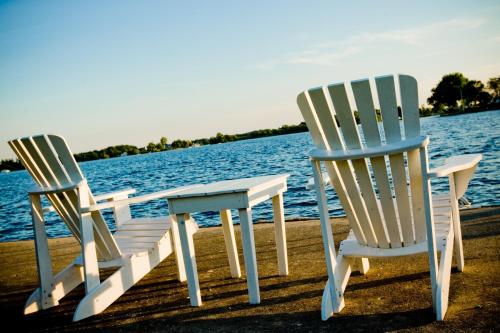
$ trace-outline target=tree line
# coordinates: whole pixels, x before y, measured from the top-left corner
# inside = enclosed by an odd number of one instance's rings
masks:
[[[421,116],[440,115],[446,115],[487,110],[500,109],[500,76],[491,78],[485,84],[477,80],[469,80],[460,72],[444,75],[438,84],[431,91],[431,95],[427,100],[429,107],[423,105],[419,108]],[[96,150],[75,154],[75,159],[79,162],[111,158],[129,155],[134,155],[214,144],[279,135],[303,132],[307,131],[307,125],[303,122],[297,125],[284,125],[276,129],[264,129],[238,134],[223,134],[219,132],[214,137],[191,140],[176,139],[169,145],[166,137],[161,137],[158,143],[150,142],[144,147],[138,147],[131,145],[123,145],[111,146],[101,150]],[[8,170],[12,171],[23,169],[22,164],[17,160],[7,159],[0,161],[0,170]],[[354,110],[354,118],[359,123],[358,111]],[[377,109],[376,114],[379,121],[381,120],[381,111]],[[401,117],[401,109],[398,105],[398,112]]]
[[[284,125],[277,129],[267,129],[257,130],[245,133],[230,135],[218,132],[214,137],[191,140],[176,139],[169,145],[166,137],[161,137],[159,143],[150,142],[144,147],[137,147],[133,145],[123,145],[111,146],[104,149],[74,154],[75,160],[81,162],[101,159],[105,159],[123,156],[143,154],[200,146],[204,145],[215,144],[263,137],[303,132],[308,131],[304,122],[297,125]],[[12,171],[24,169],[19,160],[6,159],[0,161],[0,170],[8,170]]]

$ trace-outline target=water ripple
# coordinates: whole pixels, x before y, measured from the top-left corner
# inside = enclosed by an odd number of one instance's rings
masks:
[[[315,193],[305,189],[305,184],[312,173],[307,153],[313,147],[308,133],[294,134],[228,143],[145,155],[132,156],[82,163],[81,167],[95,195],[127,188],[136,188],[138,195],[184,185],[270,174],[289,173],[288,190],[284,195],[285,214],[287,218],[294,217],[318,218]],[[467,198],[475,205],[498,205],[500,190],[498,175],[500,158],[498,151],[500,144],[499,111],[448,117],[431,117],[422,119],[422,131],[431,137],[429,152],[432,167],[444,163],[445,158],[453,155],[482,152],[484,156],[466,194]],[[32,239],[33,235],[26,189],[33,185],[26,171],[0,174],[0,185],[2,196],[0,203],[0,241]],[[132,216],[159,216],[167,214],[168,206],[164,199],[132,206]],[[49,237],[66,236],[70,233],[55,213],[48,213],[45,218]],[[208,212],[193,215],[201,226],[219,225],[218,212]],[[254,220],[272,220],[271,204],[267,202],[254,208],[253,212]],[[330,213],[335,216],[344,215],[343,211],[333,191],[328,189]],[[447,178],[433,180],[432,187],[434,194],[448,190]],[[111,211],[105,211],[104,216],[110,227],[114,229]],[[233,219],[238,222],[237,214],[233,212]]]

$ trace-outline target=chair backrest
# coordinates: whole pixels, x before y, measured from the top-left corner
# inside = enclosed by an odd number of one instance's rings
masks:
[[[84,180],[84,176],[74,158],[68,146],[62,137],[54,135],[38,135],[36,136],[15,139],[8,142],[10,146],[38,186],[43,189],[75,183]],[[51,204],[77,240],[81,243],[81,232],[78,191],[73,190],[56,194],[48,194],[47,197]],[[91,214],[94,226],[94,237],[98,256],[100,260],[111,260],[121,257],[120,251],[100,212],[96,211]],[[90,204],[95,204],[95,199],[88,189]]]
[[[423,156],[418,149],[413,149],[399,153],[367,158],[325,162],[326,169],[347,216],[351,227],[359,243],[366,246],[384,248],[394,248],[412,245],[426,240],[426,218],[424,205],[430,205],[430,198],[424,195],[422,167],[427,165],[426,149]],[[413,77],[399,74],[399,87],[403,127],[401,127],[398,114],[396,82],[393,76],[375,77],[376,94],[380,107],[380,114],[375,109],[370,81],[366,79],[351,82],[355,103],[361,125],[359,129],[343,83],[308,90],[298,95],[297,102],[316,147],[332,151],[373,148],[395,143],[420,136],[417,82]],[[379,125],[377,120],[381,115],[383,127]],[[421,155],[426,158],[425,164],[421,163]]]

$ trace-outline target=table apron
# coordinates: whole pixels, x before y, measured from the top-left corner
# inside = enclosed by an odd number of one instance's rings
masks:
[[[227,193],[229,194],[224,194],[205,196],[169,199],[168,202],[169,210],[171,214],[193,213],[198,212],[215,211],[219,211],[227,209],[233,209],[248,208],[250,207],[248,197],[246,193]]]

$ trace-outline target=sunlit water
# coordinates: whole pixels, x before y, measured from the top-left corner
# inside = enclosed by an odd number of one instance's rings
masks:
[[[271,137],[150,154],[125,157],[81,163],[81,167],[95,195],[128,188],[137,188],[137,195],[195,183],[207,183],[221,180],[289,172],[288,189],[284,196],[285,217],[317,218],[318,214],[314,192],[306,190],[304,186],[312,173],[307,154],[313,146],[308,133],[295,134]],[[445,158],[453,155],[482,152],[483,158],[466,194],[467,198],[476,206],[498,205],[500,190],[499,181],[500,111],[493,111],[449,117],[431,117],[422,119],[422,131],[431,137],[429,152],[432,167],[444,163]],[[34,184],[26,171],[0,174],[0,241],[32,239],[33,234],[26,189]],[[158,216],[168,214],[167,201],[157,200],[133,206],[132,211],[133,216]],[[66,236],[71,234],[55,213],[47,213],[46,218],[47,231],[50,237]],[[254,221],[272,219],[271,203],[267,202],[253,208]],[[219,224],[218,212],[194,214],[199,226],[210,226]],[[329,190],[330,202],[330,213],[335,216],[344,215],[334,192]],[[432,191],[438,193],[447,190],[447,178],[432,181]],[[105,210],[104,215],[111,229],[113,230],[112,213]],[[238,222],[237,215],[233,211],[233,219]]]

